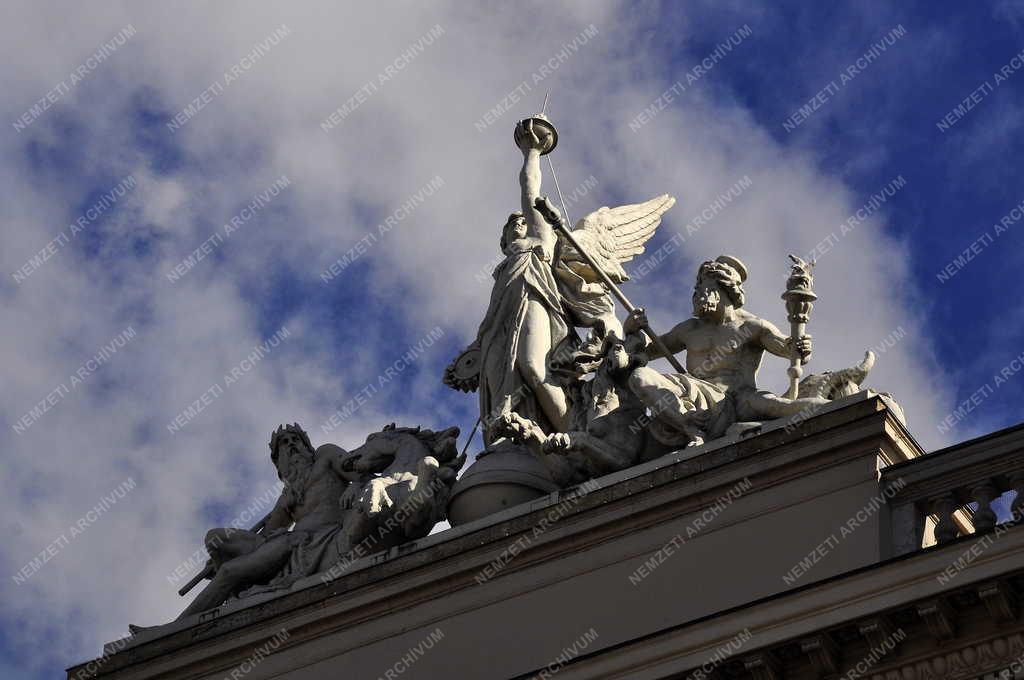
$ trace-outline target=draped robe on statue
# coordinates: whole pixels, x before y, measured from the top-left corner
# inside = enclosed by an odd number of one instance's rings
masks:
[[[606,315],[614,313],[614,303],[609,292],[604,288],[595,292],[584,292],[581,287],[588,283],[584,278],[574,271],[564,262],[560,260],[555,269],[555,274],[559,292],[565,309],[570,316],[570,320],[574,326],[593,327],[596,322]]]
[[[493,273],[495,279],[487,312],[479,328],[478,339],[481,351],[479,394],[485,444],[491,443],[487,425],[506,408],[539,424],[547,433],[551,428],[532,391],[517,370],[521,336],[529,302],[538,301],[547,314],[552,342],[544,361],[549,360],[573,334],[567,321],[549,259],[541,246],[526,240],[518,240],[509,245],[512,251]]]

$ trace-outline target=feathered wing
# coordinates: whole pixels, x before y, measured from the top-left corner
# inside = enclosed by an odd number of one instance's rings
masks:
[[[675,198],[664,194],[644,202],[612,208],[603,207],[578,221],[572,233],[577,242],[596,262],[614,282],[619,283],[630,279],[621,265],[644,252],[644,245],[654,234],[661,221],[662,215],[675,204]],[[574,247],[563,238],[561,259],[571,269],[589,282],[601,281],[599,276]]]

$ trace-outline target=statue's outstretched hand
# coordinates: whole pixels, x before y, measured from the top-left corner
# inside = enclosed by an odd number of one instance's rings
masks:
[[[515,134],[515,140],[525,155],[531,151],[542,151],[548,147],[550,134],[545,130],[537,131],[534,127],[532,119],[528,119],[517,123]]]
[[[339,500],[340,508],[344,511],[350,510],[356,507],[358,503],[359,491],[359,485],[352,484],[348,487]]]
[[[558,210],[545,195],[535,199],[534,207],[548,223],[554,227],[562,226],[562,221],[561,216]]]

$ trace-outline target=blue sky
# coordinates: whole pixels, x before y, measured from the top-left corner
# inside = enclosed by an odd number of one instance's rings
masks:
[[[196,549],[207,527],[229,521],[275,481],[265,442],[278,423],[300,421],[314,440],[352,447],[386,422],[472,428],[476,399],[441,386],[443,366],[472,338],[490,293],[485,272],[496,254],[500,225],[519,200],[513,122],[538,110],[546,91],[561,140],[553,158],[564,191],[578,194],[570,216],[669,192],[679,199],[648,249],[654,253],[742,177],[751,186],[626,290],[662,329],[686,317],[695,266],[725,251],[749,265],[748,308],[782,326],[786,252],[809,253],[896,177],[902,187],[823,254],[815,276],[820,297],[809,327],[817,345],[810,371],[851,365],[871,346],[886,347],[867,386],[892,393],[907,411],[910,429],[929,450],[1017,423],[1024,384],[1011,368],[1024,350],[1024,310],[1017,304],[1023,228],[1014,220],[997,236],[993,227],[1024,200],[1018,183],[1024,13],[1023,3],[538,3],[533,11],[496,4],[273,8],[234,3],[153,8],[110,2],[79,9],[28,1],[13,4],[2,52],[0,305],[4,309],[2,436],[9,459],[1,484],[8,540],[2,553],[0,676],[49,679],[137,623],[166,622],[184,606],[167,575]],[[14,576],[128,479],[134,485],[20,583]],[[320,426],[370,384],[375,386],[366,403],[328,433]],[[686,75],[741,29],[745,35],[692,84]],[[765,361],[760,382],[773,390],[784,385],[784,362]],[[335,277],[320,276],[362,240],[368,246]],[[410,351],[417,356],[408,368],[381,382],[382,372]],[[205,242],[210,250],[177,278],[168,275]],[[785,122],[818,95],[817,108],[790,131]],[[287,337],[249,362],[253,350],[283,328]],[[937,426],[972,395],[981,405]],[[173,424],[203,394],[209,400],[200,413]],[[856,61],[888,36],[892,41],[859,68]],[[413,206],[383,232],[377,229],[406,202]],[[658,112],[636,130],[628,124],[646,109]],[[658,98],[680,81],[687,86],[669,102]],[[340,107],[349,107],[338,125],[323,125]],[[128,177],[131,186],[92,213]],[[100,62],[87,62],[105,44],[114,45]],[[30,411],[49,395],[53,403],[34,417]],[[113,343],[103,363],[88,363]]]

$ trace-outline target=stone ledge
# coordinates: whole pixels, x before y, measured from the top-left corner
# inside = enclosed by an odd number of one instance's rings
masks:
[[[885,617],[895,610],[949,595],[951,590],[935,578],[976,537],[966,537],[950,544],[923,549],[917,553],[901,556],[666,629],[650,635],[578,657],[559,670],[558,678],[627,678],[631,679],[680,677],[701,667],[723,644],[744,629],[753,634],[736,655],[737,659],[868,617]],[[1024,526],[1015,526],[981,559],[967,567],[957,578],[956,591],[964,591],[984,583],[1024,577],[1020,556],[1024,551]],[[888,677],[884,672],[890,667],[903,667],[936,655],[936,642],[930,639],[915,652],[890,659],[869,674],[873,677]],[[970,636],[968,643],[1006,634],[1024,634],[1024,621],[996,622],[986,634]],[[523,680],[540,672],[539,668],[512,679]]]
[[[597,480],[596,488],[581,499],[558,521],[558,526],[531,548],[535,555],[517,568],[558,556],[558,542],[575,550],[586,533],[591,541],[603,541],[623,532],[641,530],[641,514],[647,526],[706,502],[721,488],[746,475],[756,475],[766,484],[796,479],[816,468],[840,465],[851,450],[890,460],[905,460],[923,453],[877,395],[861,393],[830,404],[797,428],[787,431],[784,423],[771,424],[755,435],[740,439],[718,440],[702,447],[681,451]],[[314,610],[320,618],[330,610],[349,618],[356,600],[375,599],[367,589],[379,591],[383,585],[407,594],[426,588],[417,599],[439,596],[439,591],[429,592],[442,571],[450,581],[454,570],[464,575],[491,561],[496,549],[507,544],[510,538],[530,529],[550,510],[572,497],[573,490],[564,490],[538,500],[422,539],[399,549],[354,562],[342,577],[325,585],[319,576],[298,583],[291,592],[234,602],[207,614],[144,633],[127,646],[115,641],[107,649],[125,648],[106,659],[101,675],[230,634],[240,640],[259,637],[266,624]]]

